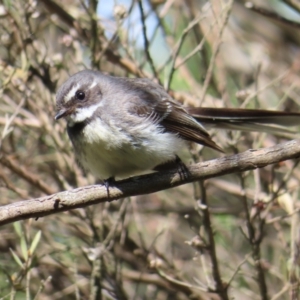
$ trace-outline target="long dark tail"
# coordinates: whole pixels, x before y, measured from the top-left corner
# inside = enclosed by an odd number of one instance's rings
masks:
[[[272,132],[292,132],[284,127],[287,127],[300,125],[300,113],[295,112],[276,111],[253,109],[243,109],[221,108],[199,108],[189,107],[185,109],[198,121],[205,126],[212,127],[234,130],[249,131]]]

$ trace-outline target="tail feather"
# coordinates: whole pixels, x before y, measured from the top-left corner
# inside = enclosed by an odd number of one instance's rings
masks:
[[[284,127],[296,126],[300,125],[300,113],[295,112],[275,111],[266,110],[246,109],[218,108],[197,108],[189,107],[185,109],[199,122],[206,126],[208,125],[214,127],[234,130],[251,131],[274,132],[292,132]]]

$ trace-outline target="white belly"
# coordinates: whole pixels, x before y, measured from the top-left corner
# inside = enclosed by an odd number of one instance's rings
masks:
[[[86,125],[79,137],[81,142],[79,147],[78,139],[72,141],[73,142],[79,161],[86,170],[91,172],[97,178],[103,180],[111,177],[124,178],[132,175],[144,173],[146,171],[151,170],[158,165],[169,161],[175,158],[176,153],[186,144],[173,133],[163,133],[157,126],[150,123],[140,125],[139,128],[131,129],[126,133],[120,128],[111,123],[107,124],[101,121],[101,118]]]

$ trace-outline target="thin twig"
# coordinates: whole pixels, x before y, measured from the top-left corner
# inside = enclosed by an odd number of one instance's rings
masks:
[[[232,6],[233,4],[233,0],[231,0],[227,3],[226,7],[225,16],[222,21],[221,27],[218,34],[218,38],[214,45],[213,50],[212,57],[211,57],[209,65],[203,85],[203,88],[201,92],[200,100],[199,104],[200,106],[203,102],[208,88],[212,77],[213,69],[215,65],[215,61],[218,54],[222,40],[221,41],[222,36],[227,24],[231,11]]]
[[[148,61],[153,73],[160,84],[159,74],[158,74],[154,65],[154,63],[150,54],[150,47],[149,42],[147,37],[147,33],[145,16],[143,7],[142,2],[141,0],[138,1],[138,6],[140,11],[142,26],[143,35],[144,41],[144,48],[147,58]]]
[[[247,234],[244,234],[252,248],[252,256],[255,263],[256,273],[257,271],[257,276],[256,280],[260,290],[260,295],[263,300],[268,300],[268,293],[265,274],[262,264],[261,259],[260,246],[262,239],[263,235],[264,223],[265,225],[264,219],[259,218],[259,212],[258,215],[258,229],[257,231],[254,224],[255,220],[251,216],[249,209],[246,193],[242,197],[242,201],[244,206],[244,210],[246,217],[247,230]],[[245,189],[245,181],[244,174],[240,174],[241,185],[244,191]]]
[[[188,25],[183,31],[181,35],[179,40],[176,45],[175,48],[174,52],[172,56],[173,58],[171,62],[171,69],[167,80],[165,85],[165,89],[168,91],[170,87],[174,73],[176,69],[175,66],[176,60],[178,56],[185,39],[187,35],[194,26],[197,25],[200,20],[204,18],[201,14],[188,24]],[[200,44],[202,49],[202,46],[205,40],[203,38]]]
[[[298,29],[300,28],[300,24],[297,22],[287,19],[284,17],[279,15],[275,12],[270,11],[262,7],[255,5],[251,2],[246,2],[245,5],[245,7],[257,13],[266,17],[282,23]]]
[[[211,218],[211,215],[208,208],[208,203],[206,195],[206,190],[204,186],[204,182],[200,180],[199,184],[201,191],[201,204],[204,208],[202,209],[203,217],[203,226],[204,226],[208,241],[208,252],[210,256],[212,267],[211,265],[212,271],[212,275],[214,279],[215,285],[215,289],[212,291],[215,292],[219,295],[221,299],[225,300],[229,299],[228,292],[228,285],[223,283],[220,271],[217,253],[216,250],[216,246]]]

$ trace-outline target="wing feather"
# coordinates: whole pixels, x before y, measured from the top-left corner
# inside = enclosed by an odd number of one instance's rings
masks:
[[[139,82],[134,82],[135,85],[143,85],[139,87],[141,88],[135,87],[138,92],[139,101],[132,100],[131,103],[139,103],[139,105],[131,106],[129,110],[131,113],[142,118],[151,120],[161,126],[163,131],[173,133],[185,140],[201,144],[222,152],[224,151],[211,139],[209,134],[202,125],[185,110],[182,105],[176,102],[162,89],[157,89],[157,85],[151,90],[151,84],[147,81],[143,80]],[[145,88],[145,81],[148,85],[146,90]]]

